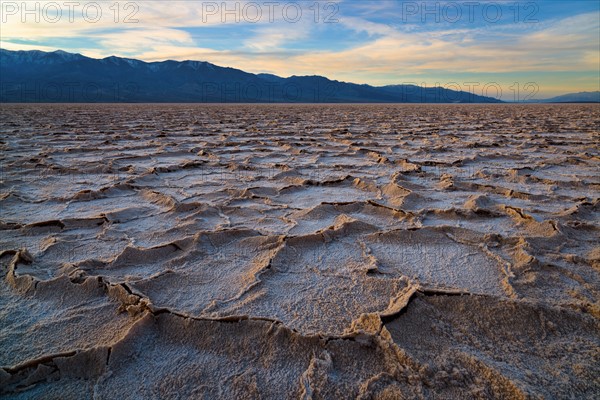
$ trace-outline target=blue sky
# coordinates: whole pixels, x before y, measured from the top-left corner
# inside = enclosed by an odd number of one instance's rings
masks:
[[[377,85],[411,83],[429,86],[438,85],[501,97],[506,100],[549,97],[568,92],[600,90],[600,1],[588,1],[377,1],[348,0],[338,1],[145,1],[80,1],[74,6],[67,2],[29,1],[23,8],[23,2],[1,1],[2,23],[0,47],[11,49],[67,50],[94,57],[115,55],[153,61],[169,59],[188,59],[201,60],[254,72],[266,72],[284,76],[317,74],[340,80]]]

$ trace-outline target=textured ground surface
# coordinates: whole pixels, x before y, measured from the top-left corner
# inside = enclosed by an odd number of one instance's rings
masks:
[[[0,395],[7,398],[48,399],[292,398],[363,399],[435,398],[600,398],[600,108],[596,105],[283,106],[149,105],[3,105],[0,111],[1,170]]]

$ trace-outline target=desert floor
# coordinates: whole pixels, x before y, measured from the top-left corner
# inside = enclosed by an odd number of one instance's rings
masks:
[[[329,399],[472,398],[600,398],[600,107],[596,105],[505,105],[3,105],[0,110],[1,182],[0,207],[0,396],[26,399],[323,398]]]

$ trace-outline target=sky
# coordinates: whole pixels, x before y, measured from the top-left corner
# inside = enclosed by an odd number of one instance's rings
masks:
[[[378,86],[408,83],[459,89],[512,101],[551,97],[565,93],[600,90],[600,2],[595,0],[573,1],[410,1],[388,0],[292,1],[279,0],[209,1],[7,1],[1,0],[0,48],[14,50],[63,50],[97,58],[113,55],[150,61],[175,60],[199,60],[256,73],[270,73],[285,77],[293,75],[322,75],[332,79]]]

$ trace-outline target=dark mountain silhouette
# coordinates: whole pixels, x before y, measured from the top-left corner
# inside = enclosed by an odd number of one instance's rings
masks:
[[[62,51],[49,52],[37,51],[11,51],[0,48],[0,101],[5,102],[248,102],[314,102],[419,103],[497,103],[502,101],[493,98],[480,96],[468,92],[451,90],[438,87],[427,88],[411,85],[394,85],[379,87],[342,82],[319,76],[293,76],[284,78],[269,74],[252,74],[237,69],[217,66],[208,62],[192,61],[175,61],[149,62],[112,56],[102,59],[95,59]]]

